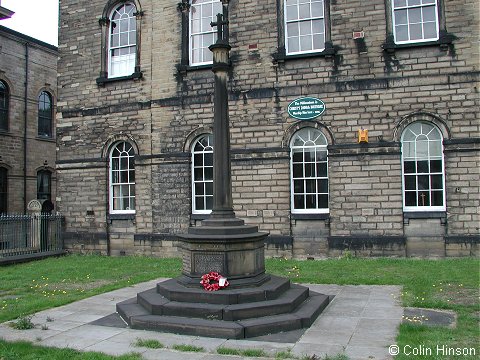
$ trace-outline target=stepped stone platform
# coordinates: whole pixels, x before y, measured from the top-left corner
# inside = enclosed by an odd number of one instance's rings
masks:
[[[233,282],[233,286],[214,292],[206,292],[199,283],[197,288],[187,285],[182,277],[161,282],[154,288],[138,293],[136,297],[117,304],[116,310],[131,328],[209,337],[240,339],[309,327],[329,303],[329,296],[311,291],[307,287],[293,284],[288,279],[264,274],[259,284],[250,288],[240,287]]]

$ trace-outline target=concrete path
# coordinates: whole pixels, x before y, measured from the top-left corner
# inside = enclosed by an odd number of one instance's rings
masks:
[[[393,359],[388,353],[388,346],[394,344],[403,313],[399,300],[400,286],[349,286],[327,285],[307,285],[311,290],[329,295],[336,295],[333,300],[312,326],[303,333],[290,334],[263,337],[252,340],[230,340],[189,336],[130,329],[125,327],[98,326],[91,323],[115,312],[115,303],[134,297],[136,293],[154,287],[156,283],[165,279],[158,279],[144,283],[88,298],[71,304],[37,313],[32,319],[37,328],[29,330],[14,330],[5,324],[0,324],[0,337],[8,341],[26,340],[41,346],[65,347],[85,351],[97,351],[112,355],[120,355],[133,352],[142,354],[144,359],[183,360],[187,356],[191,360],[241,359],[237,356],[224,356],[216,354],[216,350],[219,346],[238,349],[262,349],[270,356],[274,357],[277,352],[290,350],[295,357],[315,356],[320,359],[326,356],[347,355],[350,360],[381,359]],[[133,346],[137,339],[157,339],[167,348],[161,349],[151,349]],[[170,349],[175,344],[193,345],[203,347],[205,352],[188,354]],[[42,326],[49,328],[42,331]]]

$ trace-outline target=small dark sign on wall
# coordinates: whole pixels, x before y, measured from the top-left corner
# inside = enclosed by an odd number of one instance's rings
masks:
[[[289,105],[287,110],[289,115],[294,118],[301,120],[306,120],[313,119],[323,114],[325,110],[325,103],[321,100],[317,98],[309,97],[304,97],[293,100]]]

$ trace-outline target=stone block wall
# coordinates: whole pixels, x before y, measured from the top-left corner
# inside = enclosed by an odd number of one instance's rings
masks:
[[[479,72],[479,49],[471,44],[478,42],[479,4],[474,0],[441,1],[444,27],[452,37],[449,43],[388,49],[389,21],[388,0],[358,1],[328,1],[327,27],[333,51],[327,56],[283,57],[279,55],[283,24],[281,20],[283,1],[231,0],[229,9],[232,70],[228,76],[234,209],[239,217],[271,234],[267,241],[266,253],[273,256],[317,257],[338,256],[348,250],[360,256],[449,256],[478,254],[480,201],[478,180],[480,131],[478,92]],[[176,253],[175,234],[184,233],[202,219],[191,212],[191,145],[200,134],[211,133],[213,119],[213,75],[209,67],[182,68],[182,14],[173,1],[141,0],[141,41],[139,45],[141,78],[118,80],[97,84],[101,63],[102,28],[98,23],[108,2],[93,0],[87,6],[74,0],[62,0],[59,71],[58,132],[59,206],[67,218],[67,228],[73,239],[85,238],[85,244],[101,238],[93,248],[113,254],[140,253],[162,256]],[[447,212],[410,214],[403,211],[401,144],[402,130],[412,121],[427,121],[436,125],[443,133]],[[305,126],[316,127],[328,140],[329,212],[305,216],[291,213],[290,141],[294,132]],[[134,216],[120,218],[108,215],[108,151],[113,142],[121,139],[131,142],[136,148],[136,207]],[[289,117],[286,110],[289,103],[302,95],[320,98],[327,106],[321,117],[305,122]],[[359,128],[369,130],[369,144],[359,144],[356,139]],[[363,31],[365,38],[353,40],[352,31]],[[431,225],[427,230],[420,225],[425,222]]]
[[[53,138],[46,138],[38,137],[38,99],[41,92],[46,90],[52,96],[53,114],[55,114],[57,101],[57,64],[58,52],[56,47],[4,27],[0,26],[0,80],[7,86],[9,94],[8,121],[8,131],[0,131],[0,167],[7,168],[7,213],[24,213],[28,202],[37,198],[37,171],[45,169],[51,171],[52,175],[51,198],[56,207],[56,180],[55,163],[56,159],[55,130],[55,115],[52,119]],[[23,157],[26,150],[26,158]]]

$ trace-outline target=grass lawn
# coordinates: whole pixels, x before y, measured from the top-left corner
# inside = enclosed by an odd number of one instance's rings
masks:
[[[267,259],[266,266],[269,273],[289,277],[295,282],[328,284],[403,285],[402,302],[405,306],[454,310],[458,315],[457,329],[434,328],[412,324],[402,324],[397,341],[401,349],[406,345],[434,348],[438,345],[455,348],[474,347],[480,355],[480,303],[479,298],[480,260],[468,258],[464,259],[429,260],[405,259],[334,259],[318,261],[301,261],[277,259]],[[53,258],[22,264],[0,267],[0,323],[49,308],[58,306],[94,295],[160,277],[174,277],[180,275],[181,263],[180,259],[161,259],[145,257],[111,257],[70,255],[65,257]],[[32,359],[58,359],[62,358],[83,359],[113,359],[113,357],[96,354],[84,354],[72,351],[69,356],[63,356],[67,350],[47,349],[23,343],[7,343],[0,340],[0,360],[31,358],[14,355],[34,353]],[[437,359],[475,359],[478,357],[450,356]],[[139,359],[138,355],[132,354],[121,359]],[[415,359],[436,359],[431,356],[415,356]],[[395,359],[406,359],[412,356],[400,355]],[[53,352],[46,355],[44,351]]]

